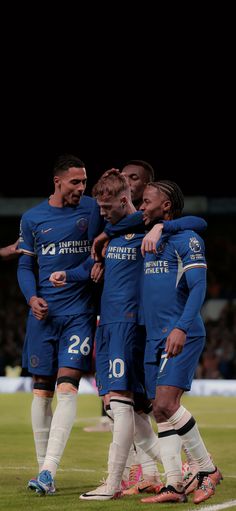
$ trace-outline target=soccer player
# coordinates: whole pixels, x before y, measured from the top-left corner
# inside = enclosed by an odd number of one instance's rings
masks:
[[[147,183],[148,183],[154,180],[154,169],[149,163],[143,160],[130,160],[122,168],[121,172],[126,178],[130,188],[132,202],[136,209],[138,210],[142,202],[143,191]],[[129,470],[129,474],[128,476],[130,485],[134,487],[126,492],[131,494],[139,490],[139,486],[138,482],[141,476],[143,476],[144,481],[155,479],[157,471],[156,466],[156,462],[151,458],[141,449],[136,445],[133,450],[131,447],[130,455],[127,461],[126,470],[126,474]],[[104,416],[104,412],[100,422],[94,426],[86,427],[83,429],[87,432],[110,431],[111,429],[110,421],[107,415]],[[104,406],[101,407],[104,411]],[[143,480],[141,484],[143,487]]]
[[[84,195],[87,178],[84,162],[72,155],[64,155],[59,158],[54,167],[54,193],[47,199],[22,215],[19,247],[24,253],[19,260],[18,273],[19,284],[30,308],[23,354],[23,364],[33,376],[32,424],[39,470],[38,478],[29,481],[28,487],[45,494],[55,493],[54,477],[75,419],[77,407],[77,396],[80,379],[91,367],[91,358],[96,316],[96,311],[92,291],[92,281],[82,279],[90,251],[92,238],[101,230],[102,225],[98,205],[94,199]],[[51,273],[58,268],[72,269],[81,264],[82,272],[79,281],[71,283],[64,287],[55,287],[49,280]],[[55,386],[57,382],[57,405],[53,415],[51,407]]]
[[[184,391],[190,390],[192,381],[200,356],[205,344],[205,329],[200,314],[206,290],[206,265],[203,241],[196,232],[188,230],[168,236],[163,234],[154,251],[144,244],[145,259],[144,263],[143,296],[144,319],[147,332],[147,341],[145,353],[146,379],[147,394],[153,399],[153,411],[158,427],[161,456],[167,478],[166,485],[158,495],[141,500],[147,503],[186,502],[186,497],[182,479],[179,437],[200,469],[189,485],[195,486],[193,499],[196,504],[206,500],[214,494],[216,485],[222,477],[218,469],[214,466],[201,437],[195,420],[191,414],[181,403],[181,397]],[[158,219],[171,220],[181,216],[184,204],[184,198],[177,184],[171,181],[160,181],[146,185],[141,208],[146,227]]]
[[[133,391],[143,394],[143,360],[145,340],[145,332],[143,327],[137,326],[138,308],[139,282],[136,275],[143,264],[140,248],[142,235],[128,235],[111,242],[107,250],[104,289],[102,295],[100,322],[96,338],[96,362],[100,395],[110,395],[111,399],[108,406],[114,416],[114,424],[113,441],[110,447],[108,464],[109,470],[108,482],[105,486],[87,494],[82,495],[81,498],[87,500],[104,500],[115,498],[119,492],[119,488],[128,453],[134,437],[134,414]],[[125,178],[118,171],[112,170],[106,173],[95,186],[94,193],[98,199],[102,215],[113,223],[135,210],[130,197],[130,188]],[[135,272],[132,286],[127,286],[125,282],[127,271]],[[148,422],[152,436],[151,441],[147,439],[148,447],[153,450],[153,442],[157,443],[157,439]],[[67,269],[66,274],[67,282],[70,282],[71,271]],[[109,359],[111,360],[109,369]],[[122,424],[126,424],[125,429]]]
[[[131,487],[123,492],[124,494],[129,495],[143,491],[143,488],[149,488],[150,492],[153,487],[153,483],[158,479],[158,473],[156,463],[147,453],[134,444],[134,450],[132,447],[126,464],[127,468],[130,466],[129,482]],[[154,181],[154,170],[150,163],[146,161],[137,159],[127,161],[123,167],[121,172],[126,178],[130,187],[132,203],[138,211],[142,203],[143,192],[147,183]],[[141,474],[141,482],[139,480]],[[136,400],[135,395],[133,400]],[[136,476],[137,481],[134,480]]]

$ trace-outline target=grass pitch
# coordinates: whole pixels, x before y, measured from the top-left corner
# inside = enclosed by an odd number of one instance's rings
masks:
[[[148,509],[152,510],[160,506],[161,511],[171,510],[188,511],[197,508],[192,502],[191,495],[187,504],[148,505],[140,503],[140,496],[128,497],[114,501],[101,502],[97,501],[87,502],[79,500],[79,495],[84,492],[96,488],[102,478],[106,476],[108,446],[111,440],[111,433],[87,433],[82,430],[84,426],[96,423],[100,415],[101,402],[97,396],[79,395],[78,416],[62,459],[60,468],[57,473],[56,482],[58,490],[55,496],[40,497],[26,489],[27,481],[38,473],[31,428],[30,411],[32,396],[23,392],[16,394],[0,394],[0,436],[1,440],[0,457],[0,511],[7,511],[58,511],[95,510],[134,511]],[[209,452],[213,455],[215,462],[223,472],[224,480],[217,488],[216,495],[202,505],[200,509],[236,500],[236,398],[218,397],[193,397],[185,396],[183,403],[193,414],[197,421]],[[230,509],[236,509],[236,505]]]

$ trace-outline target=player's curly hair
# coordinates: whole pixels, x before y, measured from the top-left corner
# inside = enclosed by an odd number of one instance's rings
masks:
[[[98,181],[94,186],[92,190],[92,196],[100,200],[105,200],[111,197],[115,197],[119,195],[119,194],[123,192],[129,195],[130,191],[129,185],[126,179],[120,172],[118,169],[110,169],[104,173]]]
[[[158,189],[161,193],[165,194],[168,199],[169,199],[171,203],[171,207],[169,212],[173,217],[174,218],[180,217],[182,213],[184,206],[184,197],[182,192],[178,185],[174,182],[169,180],[160,180],[160,181],[148,183],[147,187],[148,186],[152,186]]]

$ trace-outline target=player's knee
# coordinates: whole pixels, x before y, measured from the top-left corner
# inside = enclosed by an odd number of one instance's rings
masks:
[[[62,376],[57,379],[57,392],[66,393],[77,393],[78,391],[79,383],[79,379],[78,379],[68,376],[64,375],[66,376]]]
[[[175,413],[175,410],[174,403],[165,399],[159,399],[154,401],[153,406],[153,414],[157,422],[161,422],[166,421]]]
[[[105,412],[108,418],[113,422],[114,422],[114,415],[111,409],[110,404],[107,404],[105,407]]]
[[[142,412],[146,414],[148,414],[152,412],[152,403],[150,399],[149,400],[145,394],[137,393],[135,393],[134,396],[134,410],[136,413],[140,413]]]
[[[33,391],[34,395],[36,395],[40,397],[53,397],[55,388],[55,383],[53,382],[46,381],[44,382],[34,382],[33,387]]]

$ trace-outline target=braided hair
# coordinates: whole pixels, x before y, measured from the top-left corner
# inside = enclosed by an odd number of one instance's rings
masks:
[[[152,186],[158,189],[161,193],[165,194],[168,199],[169,199],[171,203],[171,207],[169,212],[173,218],[176,218],[181,216],[184,206],[184,197],[182,192],[178,185],[174,182],[169,180],[160,180],[160,181],[148,183],[147,187],[148,186]]]

